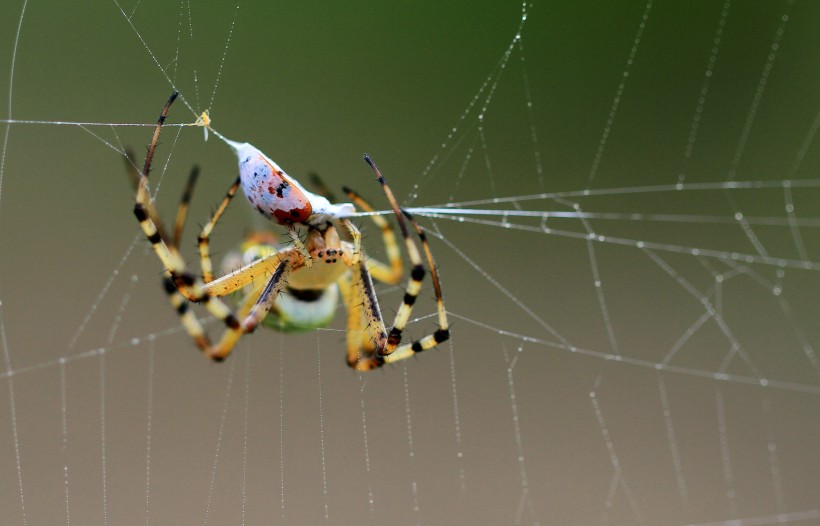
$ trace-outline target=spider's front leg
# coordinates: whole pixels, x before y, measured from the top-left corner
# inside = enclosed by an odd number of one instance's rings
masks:
[[[174,93],[164,107],[160,116],[150,144],[142,172],[135,174],[137,184],[134,212],[140,226],[165,269],[165,287],[172,305],[180,316],[183,326],[206,355],[215,360],[221,361],[229,354],[243,334],[253,331],[269,311],[283,287],[290,272],[301,259],[297,251],[290,250],[274,254],[253,262],[235,272],[206,284],[202,279],[194,276],[189,272],[177,246],[186,214],[188,197],[184,197],[178,213],[174,240],[170,241],[163,228],[148,186],[148,176],[161,129],[170,107],[178,94]],[[223,322],[226,327],[217,343],[212,344],[199,321],[189,307],[188,300],[203,304],[212,315]],[[219,297],[241,289],[254,283],[251,291],[243,300],[238,313],[234,313]],[[214,224],[236,190],[235,185],[230,191],[219,211],[212,220]],[[191,192],[196,176],[193,172],[185,195]],[[262,277],[258,284],[253,282]]]
[[[189,308],[190,304],[188,300],[181,292],[170,276],[166,279],[166,291],[169,295],[171,303],[180,316],[183,325],[205,355],[216,361],[222,361],[228,356],[242,335],[252,332],[268,314],[285,285],[288,277],[300,257],[294,249],[283,253],[276,253],[255,261],[229,274],[207,283],[186,273],[179,279],[184,281],[189,290],[197,291],[202,295],[195,297],[194,301],[204,305],[215,317],[225,322],[226,328],[216,344],[212,344],[199,321]],[[251,284],[251,289],[243,299],[239,310],[235,313],[219,298],[241,290]]]

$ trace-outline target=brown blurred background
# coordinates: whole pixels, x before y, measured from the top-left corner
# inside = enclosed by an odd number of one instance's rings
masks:
[[[360,376],[344,366],[343,311],[331,329],[298,336],[262,331],[244,339],[226,364],[205,361],[179,326],[159,286],[161,266],[140,236],[131,211],[133,198],[118,151],[148,144],[151,128],[14,124],[9,130],[0,201],[0,295],[4,346],[13,372],[0,377],[0,524],[423,524],[692,524],[744,519],[820,524],[819,372],[811,360],[820,342],[817,271],[729,261],[604,242],[592,243],[556,232],[587,233],[578,219],[549,219],[553,235],[543,233],[541,220],[507,218],[521,229],[427,218],[452,320],[453,342],[403,364]],[[11,99],[10,118],[70,122],[151,123],[175,85],[197,113],[209,107],[215,128],[230,138],[253,142],[297,178],[315,170],[334,188],[349,184],[381,208],[387,206],[360,154],[372,153],[403,203],[415,206],[547,192],[668,184],[764,181],[817,178],[820,150],[810,134],[820,105],[820,9],[814,2],[653,2],[631,64],[627,64],[647,3],[541,2],[531,7],[521,42],[497,71],[521,19],[521,4],[364,3],[143,2],[27,3],[12,77],[1,74],[0,101]],[[751,225],[765,252],[778,259],[801,260],[784,212],[787,194],[776,186],[757,190],[694,190],[519,201],[507,208],[597,212],[720,216],[728,223],[588,220],[598,235],[747,254],[759,254],[733,215],[778,218],[772,225]],[[196,232],[236,175],[236,161],[226,146],[194,129],[167,128],[153,173],[161,211],[170,218],[191,164],[203,166],[186,234],[191,262]],[[232,248],[259,219],[237,200],[213,238],[218,256]],[[0,71],[9,73],[22,1],[0,4]],[[684,155],[723,9],[728,9],[691,156]],[[791,188],[796,218],[816,218],[817,188]],[[820,260],[816,226],[800,227],[808,262]],[[402,290],[380,287],[380,302],[389,320],[401,300]],[[383,256],[378,231],[362,218],[369,253]],[[720,313],[688,338],[683,335],[705,313],[704,299]],[[408,327],[408,337],[422,337],[436,326],[427,316]],[[192,122],[195,115],[177,102],[168,122]],[[414,315],[434,313],[431,290],[426,287]],[[740,349],[724,369],[735,381],[715,380],[734,341]],[[605,322],[592,268],[597,268],[610,325]],[[486,101],[485,80],[492,91],[480,132],[476,115]],[[654,370],[675,347],[674,371]],[[559,339],[592,353],[569,353]],[[605,146],[589,178],[607,126]]]

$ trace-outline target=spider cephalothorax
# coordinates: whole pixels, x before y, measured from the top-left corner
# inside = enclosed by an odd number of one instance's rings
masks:
[[[391,329],[386,330],[372,280],[395,284],[401,280],[403,265],[393,229],[379,214],[371,217],[381,230],[390,264],[365,257],[362,251],[360,231],[348,218],[359,208],[372,212],[371,207],[352,190],[344,189],[352,203],[333,204],[327,197],[309,192],[254,146],[221,138],[233,149],[239,160],[239,174],[198,238],[202,276],[198,277],[189,272],[179,250],[180,238],[198,171],[192,171],[176,217],[173,239],[165,233],[148,188],[148,175],[162,125],[177,94],[173,93],[162,111],[150,145],[143,170],[136,175],[137,189],[134,213],[165,268],[165,288],[187,331],[207,356],[220,362],[229,354],[243,334],[251,332],[261,323],[281,330],[309,330],[325,326],[331,320],[340,293],[347,308],[347,363],[356,369],[367,370],[410,357],[449,339],[448,324],[435,263],[423,231],[411,216],[399,207],[379,170],[369,157],[365,156],[388,198],[401,231],[412,267],[405,293]],[[290,245],[277,244],[272,234],[252,233],[244,244],[238,259],[222,277],[215,278],[209,251],[210,234],[240,186],[252,206],[267,218],[284,227],[292,241]],[[401,344],[402,334],[420,289],[425,272],[418,247],[408,231],[407,220],[413,226],[422,244],[431,274],[437,302],[439,329],[416,342]],[[189,302],[200,303],[227,326],[219,340],[213,344],[189,307]],[[235,293],[242,294],[236,312],[220,298]]]

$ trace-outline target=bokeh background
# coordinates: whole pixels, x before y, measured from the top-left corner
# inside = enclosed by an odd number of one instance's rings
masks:
[[[820,154],[814,135],[820,103],[820,8],[815,2],[539,2],[535,3],[345,2],[50,2],[13,0],[0,5],[0,102],[4,118],[50,122],[5,126],[0,213],[0,325],[4,364],[0,380],[0,521],[4,524],[563,524],[820,523],[820,384],[814,349],[820,344],[816,178]],[[386,204],[360,154],[372,153],[404,205],[419,206],[549,192],[604,190],[600,195],[514,201],[506,209],[604,212],[689,215],[676,222],[483,217],[512,227],[426,218],[453,322],[453,343],[394,367],[361,376],[344,366],[343,310],[331,329],[298,336],[261,331],[243,340],[227,364],[204,361],[181,330],[158,284],[162,268],[139,234],[131,211],[133,198],[120,153],[127,145],[143,153],[151,128],[61,125],[55,122],[151,123],[174,86],[197,113],[209,108],[214,127],[230,138],[253,142],[298,179],[315,170],[331,187],[352,186],[381,208]],[[170,218],[190,166],[203,166],[185,243],[193,262],[196,232],[236,175],[236,162],[228,148],[194,128],[167,128],[153,172],[160,210]],[[761,255],[734,216],[776,218],[751,227],[766,253],[775,258],[807,262],[809,269],[678,254],[685,247]],[[218,258],[260,220],[237,200],[213,239]],[[636,246],[583,240],[588,228],[600,235],[661,243],[675,251],[656,250],[673,274]],[[407,333],[417,339],[435,328],[432,291],[425,289]],[[605,190],[681,182],[709,188],[651,194]],[[721,190],[725,181],[788,181],[806,183],[752,190]],[[400,288],[381,287],[380,301],[389,319],[401,300]],[[383,256],[378,231],[361,218],[369,253]],[[790,193],[805,253],[794,243],[785,208]],[[718,310],[725,327],[711,319],[685,337],[705,310],[702,299]],[[177,102],[168,122],[192,122],[196,114]],[[655,368],[677,345],[672,371]],[[528,10],[520,42],[512,45],[524,8]],[[722,365],[734,342],[741,346],[734,360]],[[693,122],[698,123],[693,148],[686,154]]]

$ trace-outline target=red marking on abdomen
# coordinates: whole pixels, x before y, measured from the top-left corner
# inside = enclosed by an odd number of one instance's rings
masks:
[[[252,204],[263,214],[283,225],[306,222],[312,213],[312,206],[305,195],[292,181],[286,173],[278,169],[260,155],[252,165],[245,164],[242,168],[248,171],[243,173],[243,188]]]

